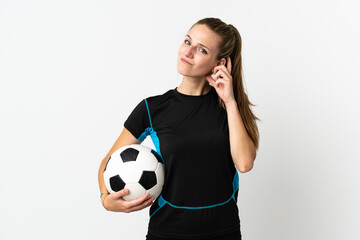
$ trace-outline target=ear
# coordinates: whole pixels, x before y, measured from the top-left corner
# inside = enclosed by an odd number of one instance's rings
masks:
[[[217,66],[221,65],[225,65],[226,67],[226,60],[227,59],[223,58],[217,62]]]
[[[208,74],[212,74],[215,67],[221,65],[225,65],[226,68],[226,60],[227,59],[223,58],[222,59],[217,62],[217,63],[213,68],[211,73]]]

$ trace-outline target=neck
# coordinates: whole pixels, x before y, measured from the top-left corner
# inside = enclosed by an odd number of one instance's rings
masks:
[[[181,83],[177,88],[177,90],[181,93],[188,95],[192,95],[196,96],[203,95],[207,93],[211,90],[211,86],[210,85],[206,79],[193,78],[184,76]]]

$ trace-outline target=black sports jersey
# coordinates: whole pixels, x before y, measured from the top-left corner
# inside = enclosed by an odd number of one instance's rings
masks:
[[[240,227],[240,222],[237,204],[239,177],[230,153],[229,132],[226,111],[220,106],[216,90],[212,87],[208,93],[196,96],[181,94],[176,88],[168,91],[161,95],[151,96],[140,101],[123,124],[138,140],[143,141],[149,134],[165,165],[165,181],[161,194],[155,201],[149,211],[150,218],[148,228],[148,237],[193,239],[219,236],[238,231]]]

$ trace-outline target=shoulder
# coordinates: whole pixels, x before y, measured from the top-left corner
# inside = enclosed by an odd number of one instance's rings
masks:
[[[148,96],[142,100],[144,108],[153,115],[153,114],[165,111],[166,109],[171,108],[172,103],[173,101],[172,100],[173,96],[174,98],[173,89],[171,89],[160,94],[152,95]]]
[[[174,89],[170,89],[165,92],[161,93],[162,94],[151,95],[143,99],[148,103],[154,105],[158,105],[163,103],[166,102],[173,97],[173,93]]]

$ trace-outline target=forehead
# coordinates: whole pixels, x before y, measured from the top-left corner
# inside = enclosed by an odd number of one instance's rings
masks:
[[[196,24],[193,28],[188,31],[188,35],[190,35],[191,39],[196,43],[200,43],[206,46],[212,50],[215,51],[217,50],[218,43],[220,40],[219,36],[205,25],[201,24]]]

